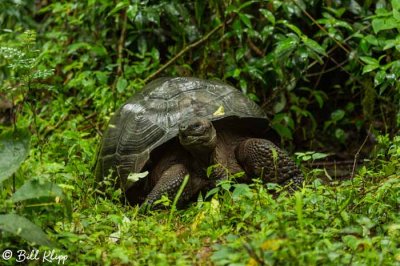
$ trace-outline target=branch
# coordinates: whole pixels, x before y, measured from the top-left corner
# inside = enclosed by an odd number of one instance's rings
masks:
[[[354,161],[352,169],[351,178],[352,179],[354,178],[355,170],[359,156],[361,151],[365,145],[369,137],[370,137],[372,125],[371,124],[368,130],[367,135],[364,140],[363,142],[356,153],[354,157]]]
[[[192,43],[185,47],[177,54],[167,62],[163,65],[156,71],[149,75],[144,81],[144,83],[146,83],[158,75],[167,68],[171,65],[180,57],[190,50],[200,45],[206,41],[215,33],[222,28],[225,24],[229,24],[233,19],[232,17],[229,21],[221,23],[213,29],[203,37],[197,41],[193,43]]]
[[[120,14],[122,21],[121,31],[120,34],[117,46],[117,69],[116,76],[112,85],[112,90],[114,95],[116,95],[115,90],[118,79],[123,73],[123,53],[126,36],[127,18],[127,16],[126,11],[122,11],[122,13]],[[115,103],[116,99],[114,99]]]
[[[256,46],[249,37],[248,39],[247,37],[247,42],[251,50],[255,52],[258,56],[263,57],[264,55],[264,54],[261,50],[261,49]]]
[[[331,36],[329,34],[327,30],[320,24],[305,10],[294,0],[295,1],[293,1],[308,18],[322,31],[328,35],[336,44],[348,54],[350,54],[350,51],[345,47],[337,40]]]
[[[127,15],[125,10],[121,15],[122,19],[122,25],[121,32],[118,44],[117,50],[118,56],[117,61],[118,65],[117,72],[117,77],[121,75],[123,71],[123,67],[122,63],[123,59],[123,52],[126,36],[127,19]]]

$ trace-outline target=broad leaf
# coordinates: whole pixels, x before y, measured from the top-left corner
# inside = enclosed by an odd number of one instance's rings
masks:
[[[391,29],[398,28],[400,27],[400,25],[399,21],[392,17],[388,17],[386,18],[377,18],[372,20],[372,25],[373,29],[376,34],[381,31],[383,30],[387,30]]]
[[[374,78],[374,86],[378,86],[384,82],[386,77],[386,72],[382,70],[377,72]]]
[[[312,159],[315,160],[321,159],[325,158],[329,156],[329,154],[321,153],[317,152],[312,154]]]
[[[372,71],[380,67],[378,66],[380,65],[365,65],[363,68],[363,70],[362,74],[364,74]]]
[[[302,39],[302,40],[306,46],[314,51],[319,54],[324,55],[326,54],[325,49],[315,41],[311,39],[307,38],[309,37],[304,36]]]
[[[342,119],[343,119],[343,118],[345,115],[345,111],[344,111],[340,109],[337,110],[331,113],[331,119],[336,122]]]
[[[251,20],[251,16],[250,16],[246,14],[239,13],[239,17],[242,22],[246,25],[246,27],[251,29],[252,27]]]
[[[243,197],[246,198],[246,197],[250,198],[254,196],[253,195],[251,192],[251,190],[247,184],[235,184],[234,186],[235,188],[232,194],[232,198],[235,202],[236,201]]]
[[[278,42],[276,47],[275,49],[275,53],[279,59],[286,55],[290,53],[297,47],[298,43],[298,38],[294,35],[290,35],[290,36]]]
[[[128,81],[125,79],[121,77],[120,77],[117,82],[117,91],[119,92],[123,92],[126,88],[128,85]]]
[[[359,58],[365,63],[369,65],[378,65],[379,67],[379,61],[376,59],[372,57],[362,56]]]
[[[266,9],[260,9],[260,11],[267,20],[273,25],[275,25],[275,18],[272,12]]]
[[[274,124],[276,125],[272,125],[272,128],[282,137],[286,139],[292,139],[292,132],[288,127],[278,124]]]
[[[15,131],[7,131],[0,135],[0,183],[9,178],[12,174],[16,172],[21,164],[26,158],[29,152],[30,136],[29,132],[26,130],[17,130]]]
[[[149,172],[147,171],[139,173],[130,173],[127,178],[127,180],[133,184],[134,183],[147,176],[148,176]]]
[[[35,199],[45,197],[51,197],[55,198],[56,197],[63,198],[63,193],[61,188],[56,184],[46,181],[42,183],[36,180],[29,180],[22,185],[11,197],[10,199],[15,202],[31,199]]]
[[[55,245],[48,239],[46,234],[42,230],[42,229],[24,217],[14,214],[6,214],[4,215],[0,215],[0,230],[8,232],[15,235],[19,236],[27,241],[36,243],[40,245],[49,246],[51,247]]]
[[[400,21],[400,0],[391,0],[392,5],[393,9],[393,16],[396,20]]]

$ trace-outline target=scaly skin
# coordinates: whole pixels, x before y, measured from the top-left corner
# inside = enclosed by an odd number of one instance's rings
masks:
[[[281,184],[285,184],[292,181],[292,188],[301,186],[303,179],[303,175],[294,162],[287,154],[271,142],[265,139],[252,138],[244,141],[237,147],[235,152],[237,160],[249,176],[257,177],[261,177],[264,182],[272,182]]]

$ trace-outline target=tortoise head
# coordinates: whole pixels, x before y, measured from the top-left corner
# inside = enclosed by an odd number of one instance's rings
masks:
[[[202,118],[192,118],[180,124],[179,129],[179,139],[182,146],[187,150],[193,154],[202,153],[207,153],[211,152],[215,149],[217,141],[216,131],[212,123],[208,119]]]

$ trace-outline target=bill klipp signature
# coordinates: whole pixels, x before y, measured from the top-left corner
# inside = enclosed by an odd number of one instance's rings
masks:
[[[33,250],[28,252],[22,249],[17,251],[13,255],[13,251],[9,249],[7,249],[2,252],[2,259],[7,260],[11,259],[11,258],[15,257],[15,261],[19,263],[31,261],[37,261],[55,263],[59,264],[63,264],[67,261],[68,257],[68,255],[60,254],[58,253],[54,250],[48,250],[41,252],[40,250],[36,249]]]

